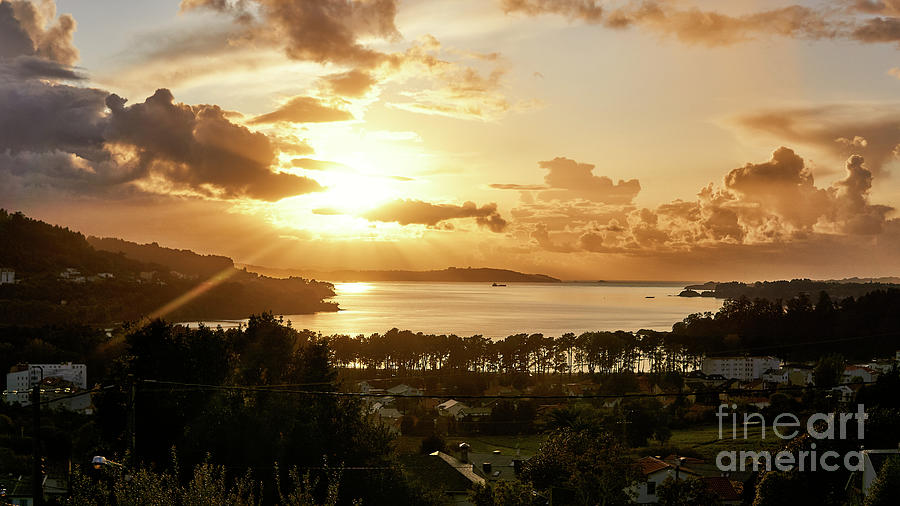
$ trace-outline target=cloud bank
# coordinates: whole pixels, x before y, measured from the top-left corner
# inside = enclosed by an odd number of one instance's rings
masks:
[[[431,227],[446,226],[445,221],[467,218],[474,218],[477,224],[494,232],[503,232],[509,223],[498,212],[496,203],[487,204],[480,207],[473,202],[466,202],[461,205],[447,204],[435,204],[418,200],[410,200],[400,199],[385,204],[363,215],[368,221],[394,222],[404,225],[419,224]]]
[[[0,61],[0,147],[0,175],[6,192],[58,191],[123,197],[139,192],[188,195],[219,199],[247,198],[270,201],[323,189],[315,180],[274,170],[278,144],[268,137],[232,122],[218,106],[177,104],[169,90],[161,89],[143,102],[128,106],[123,98],[103,90],[66,84],[84,78],[72,69],[78,51],[70,45],[74,21],[66,15],[55,18],[54,2],[42,2],[39,7],[29,2],[1,2],[0,23],[5,43]]]
[[[846,160],[844,177],[827,187],[818,187],[804,159],[788,148],[782,147],[774,151],[769,161],[742,165],[726,173],[720,185],[710,184],[700,190],[693,201],[676,200],[653,208],[638,208],[631,203],[640,187],[635,180],[633,187],[622,182],[614,186],[609,180],[590,174],[594,167],[563,158],[541,163],[542,168],[565,166],[563,181],[580,183],[576,190],[561,190],[551,199],[533,199],[531,191],[519,189],[523,194],[522,203],[512,211],[511,234],[528,241],[543,250],[556,253],[596,252],[635,255],[657,254],[729,246],[781,245],[796,242],[820,241],[827,237],[876,238],[896,233],[899,221],[889,217],[895,208],[869,202],[874,175],[861,155],[852,155]],[[564,186],[558,178],[547,176],[547,188]],[[537,194],[553,191],[539,187]]]
[[[724,46],[762,37],[775,36],[808,40],[839,39],[852,40],[863,43],[900,43],[900,9],[895,1],[846,0],[838,2],[827,2],[815,8],[797,4],[738,15],[730,15],[717,10],[705,10],[685,2],[671,2],[656,0],[626,0],[606,10],[601,2],[593,0],[500,0],[501,7],[506,13],[531,16],[556,15],[590,24],[615,29],[635,27],[675,38],[685,43],[712,46]]]

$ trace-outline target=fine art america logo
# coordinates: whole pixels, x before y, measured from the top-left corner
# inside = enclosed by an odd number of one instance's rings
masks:
[[[833,450],[821,452],[816,451],[817,444],[813,442],[809,445],[809,449],[795,451],[781,450],[773,455],[770,451],[720,451],[716,458],[716,465],[722,471],[746,471],[748,467],[754,471],[765,470],[791,471],[795,468],[799,471],[837,471],[842,467],[850,471],[863,471],[863,456],[861,451],[849,451],[843,455]],[[859,440],[864,440],[864,423],[867,418],[863,404],[858,404],[856,412],[815,413],[808,418],[804,428],[797,416],[791,413],[782,413],[774,417],[770,431],[774,436],[783,440],[789,440],[798,436],[802,426],[814,440],[845,440],[854,437]],[[764,441],[767,437],[766,419],[759,413],[743,414],[743,427],[741,432],[738,428],[738,415],[733,411],[737,409],[737,404],[730,405],[731,413],[723,411],[730,406],[723,404],[718,407],[717,416],[719,423],[719,440],[723,439],[723,426],[730,417],[731,439],[748,439],[748,427],[757,425],[761,428],[760,439]]]

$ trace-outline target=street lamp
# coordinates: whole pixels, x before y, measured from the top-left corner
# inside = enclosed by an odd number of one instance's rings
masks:
[[[92,465],[94,469],[99,470],[106,466],[110,466],[114,467],[123,468],[124,466],[103,456],[94,456],[92,459]]]
[[[33,468],[32,470],[34,505],[39,506],[43,505],[43,476],[41,452],[40,427],[41,423],[40,416],[41,392],[41,385],[43,381],[44,373],[43,367],[39,365],[31,365],[30,369],[40,369],[40,380],[33,386],[32,393],[33,429]],[[29,371],[29,381],[31,378],[31,371]]]

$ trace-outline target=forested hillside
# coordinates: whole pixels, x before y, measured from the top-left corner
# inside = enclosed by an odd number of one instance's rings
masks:
[[[147,316],[165,316],[178,320],[240,319],[266,310],[285,315],[337,310],[336,304],[325,300],[334,295],[332,284],[299,278],[275,279],[233,268],[231,258],[199,255],[192,252],[166,249],[155,245],[143,246],[112,239],[107,244],[131,245],[124,254],[96,250],[80,233],[29,218],[20,213],[10,213],[0,210],[0,237],[4,238],[0,252],[0,267],[16,270],[17,283],[0,285],[0,321],[6,324],[40,324],[63,323],[98,324],[137,320]],[[139,255],[142,248],[149,253]]]
[[[216,255],[201,255],[189,250],[183,250],[161,247],[158,243],[140,244],[116,238],[107,237],[101,238],[89,236],[86,241],[97,250],[115,253],[121,253],[128,258],[143,262],[159,264],[186,275],[210,276],[230,268],[234,268],[234,262],[228,257]]]

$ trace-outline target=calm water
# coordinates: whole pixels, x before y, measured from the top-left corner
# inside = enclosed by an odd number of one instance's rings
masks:
[[[309,315],[284,315],[297,329],[307,328],[326,334],[363,334],[382,333],[394,327],[427,333],[452,333],[463,336],[478,334],[498,339],[516,333],[539,333],[555,336],[568,332],[578,333],[599,330],[636,330],[641,329],[670,330],[673,324],[691,313],[718,310],[722,301],[710,298],[684,298],[676,296],[684,285],[633,285],[598,283],[510,283],[505,287],[492,287],[489,283],[361,282],[335,284],[340,312]],[[224,327],[236,322],[221,322]],[[220,322],[206,322],[213,326]]]

